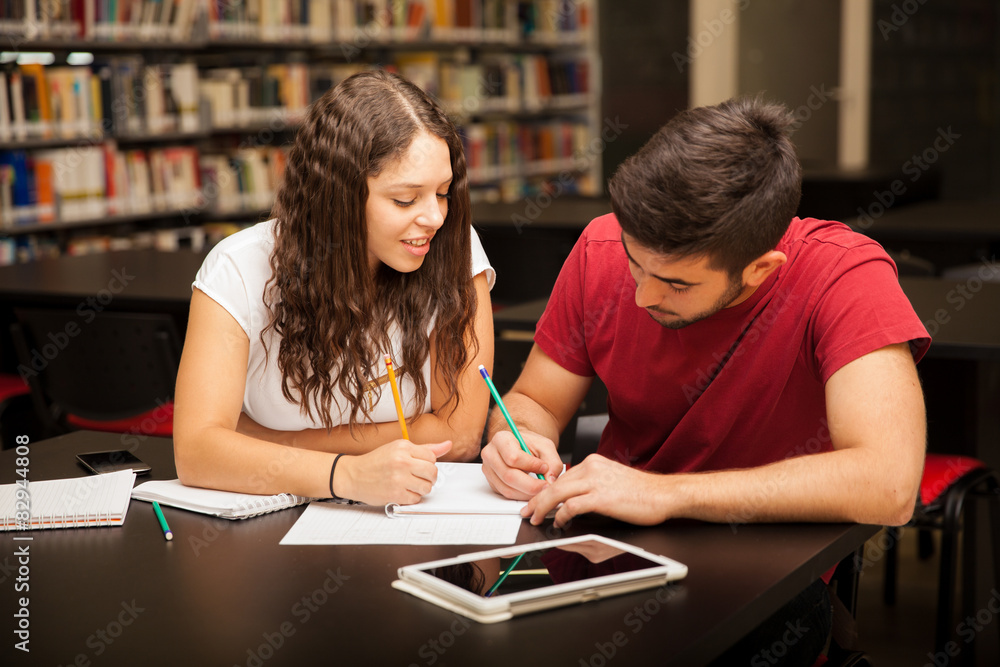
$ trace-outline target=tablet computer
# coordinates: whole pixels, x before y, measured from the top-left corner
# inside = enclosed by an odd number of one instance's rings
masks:
[[[635,546],[596,535],[585,535],[468,554],[399,568],[393,587],[482,623],[491,623],[509,619],[514,616],[659,586],[686,576],[688,567],[669,558],[648,552]]]

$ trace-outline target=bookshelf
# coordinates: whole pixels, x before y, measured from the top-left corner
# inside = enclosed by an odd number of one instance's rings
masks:
[[[596,0],[117,0],[11,0],[0,4],[0,38],[9,50],[0,55],[0,263],[121,246],[130,242],[172,245],[169,230],[180,240],[206,238],[265,217],[283,171],[286,151],[309,104],[326,90],[356,71],[374,67],[392,67],[436,97],[460,127],[464,139],[474,202],[513,202],[558,188],[559,193],[598,195],[601,191],[601,164],[587,147],[600,135],[600,65],[596,35]],[[193,226],[209,228],[208,236],[184,230]]]

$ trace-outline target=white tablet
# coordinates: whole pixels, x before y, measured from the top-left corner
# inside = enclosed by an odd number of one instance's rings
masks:
[[[659,586],[686,576],[688,567],[678,562],[631,545],[595,535],[580,536],[467,554],[457,557],[401,567],[393,587],[482,623],[491,623],[506,620],[514,616]]]

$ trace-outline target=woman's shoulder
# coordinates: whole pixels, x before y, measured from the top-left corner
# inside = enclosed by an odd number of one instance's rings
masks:
[[[228,236],[220,241],[208,255],[225,256],[232,257],[257,253],[262,253],[267,257],[273,252],[276,226],[276,219],[260,222]]]
[[[496,273],[487,255],[476,230],[472,228],[471,233],[472,269],[472,275],[475,277],[481,273],[485,272],[488,284],[491,291],[496,281]]]
[[[257,224],[228,236],[217,244],[207,256],[196,276],[193,285],[222,306],[233,316],[250,337],[258,329],[265,307],[261,299],[268,279],[271,274],[269,260],[274,244],[274,220]]]
[[[215,245],[206,257],[196,276],[194,285],[204,291],[211,286],[219,287],[230,283],[264,280],[270,275],[269,266],[270,257],[274,248],[275,220],[264,221],[228,236]]]

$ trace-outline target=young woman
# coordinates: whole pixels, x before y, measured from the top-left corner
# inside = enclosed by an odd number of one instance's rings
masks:
[[[489,292],[495,275],[472,227],[465,159],[457,130],[444,113],[425,93],[398,75],[374,70],[349,77],[314,103],[294,142],[270,220],[228,237],[209,253],[194,282],[189,324],[177,381],[174,424],[175,461],[184,484],[260,494],[287,492],[313,497],[343,497],[371,503],[414,503],[430,490],[436,478],[435,459],[466,460],[477,456],[488,409],[489,391],[476,369],[480,363],[492,368],[493,336]],[[399,381],[410,440],[403,440],[383,358],[390,354]]]

